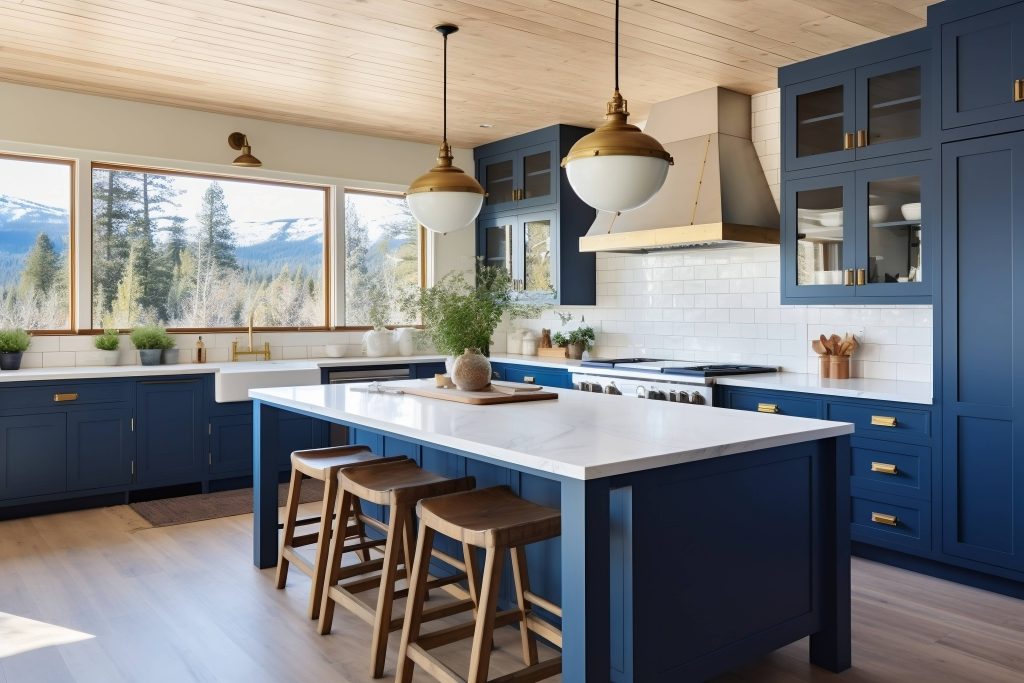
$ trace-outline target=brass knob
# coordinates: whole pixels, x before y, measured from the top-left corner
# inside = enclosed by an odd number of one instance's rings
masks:
[[[778,407],[776,404],[762,403],[758,403],[757,408],[757,412],[763,413],[776,414],[780,412]]]

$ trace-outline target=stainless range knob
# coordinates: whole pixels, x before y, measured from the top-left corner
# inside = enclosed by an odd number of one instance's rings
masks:
[[[706,403],[704,396],[698,392],[694,391],[692,395],[690,401],[693,404],[698,405],[702,405]]]
[[[643,399],[649,397],[646,389],[643,385],[639,385],[636,390],[636,394],[637,398]]]
[[[594,393],[602,393],[604,390],[600,383],[595,382],[590,384],[590,391]]]
[[[663,391],[655,389],[651,389],[647,394],[647,398],[653,400],[666,400],[666,395]]]
[[[685,391],[680,390],[678,393],[677,398],[677,402],[682,403],[691,403],[689,394]]]
[[[590,391],[590,383],[586,381],[581,381],[574,387],[578,390],[583,391]]]
[[[621,395],[622,392],[618,388],[612,380],[609,384],[604,387],[604,393],[614,395]]]

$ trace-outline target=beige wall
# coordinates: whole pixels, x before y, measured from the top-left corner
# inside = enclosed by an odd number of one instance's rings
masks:
[[[0,152],[35,153],[79,159],[79,186],[78,217],[89,217],[88,167],[93,160],[285,180],[300,180],[332,185],[341,190],[347,187],[399,191],[433,164],[438,145],[378,138],[116,99],[0,82]],[[473,231],[465,230],[442,237],[432,237],[428,247],[428,274],[437,277],[453,269],[471,267],[474,249]],[[77,245],[80,257],[78,310],[80,327],[88,327],[89,231],[80,229]],[[229,164],[238,153],[227,146],[227,135],[234,131],[244,132],[264,165],[261,169],[240,169]],[[469,172],[473,169],[471,150],[455,149],[456,162]],[[343,202],[339,191],[336,204],[336,215],[342,214]],[[340,290],[334,301],[344,301]],[[340,262],[340,252],[335,252],[334,261]],[[334,239],[335,246],[343,244],[342,239]]]

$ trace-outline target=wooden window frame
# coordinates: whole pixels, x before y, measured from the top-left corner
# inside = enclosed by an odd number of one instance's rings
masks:
[[[68,166],[69,174],[68,249],[69,282],[68,287],[68,328],[39,330],[28,330],[32,336],[70,335],[75,333],[77,320],[76,312],[77,290],[77,251],[76,246],[78,234],[77,209],[77,186],[78,160],[66,157],[8,152],[0,152],[0,159]]]
[[[96,170],[117,171],[166,175],[194,178],[220,180],[275,186],[295,186],[323,191],[324,227],[322,263],[323,275],[323,302],[324,324],[315,326],[287,326],[279,327],[261,326],[253,327],[253,332],[343,331],[347,329],[370,329],[336,327],[331,325],[332,298],[330,264],[332,223],[331,214],[332,186],[314,183],[284,180],[257,178],[222,173],[189,171],[159,167],[103,162],[92,162],[90,168],[89,179],[90,185],[89,216],[90,264],[94,262],[91,246],[93,241],[92,218],[93,214],[92,191],[93,174]],[[228,333],[248,330],[247,326],[233,327],[187,327],[167,328],[168,332],[177,334]],[[99,334],[103,332],[102,328],[92,327],[78,331],[83,334]],[[92,299],[92,270],[90,266],[90,302]],[[95,324],[92,320],[92,305],[90,304],[90,324]],[[125,333],[129,330],[118,330]]]

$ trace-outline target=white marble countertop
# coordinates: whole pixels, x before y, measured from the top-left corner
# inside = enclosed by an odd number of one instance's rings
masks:
[[[573,479],[592,479],[844,435],[854,432],[852,424],[666,402],[625,400],[621,397],[560,389],[558,400],[477,406],[416,396],[354,391],[351,384],[252,389],[249,397],[275,405],[354,424],[450,449],[479,455],[511,466],[533,469]],[[391,387],[430,380],[411,380],[387,384]]]
[[[844,380],[832,379],[824,379],[814,374],[780,372],[751,375],[744,375],[716,378],[716,383],[721,385],[832,396],[929,405],[933,404],[932,383],[920,382],[862,378],[853,378]]]

